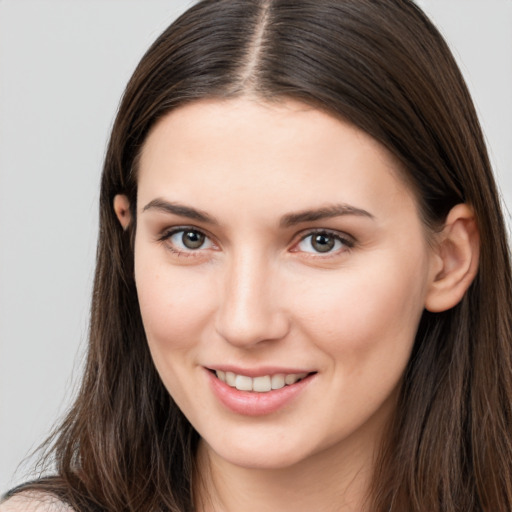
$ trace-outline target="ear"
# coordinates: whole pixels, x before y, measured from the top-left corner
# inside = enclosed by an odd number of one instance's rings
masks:
[[[129,200],[126,195],[119,194],[114,197],[113,203],[113,207],[117,217],[120,223],[124,230],[128,228],[131,221],[130,206]]]
[[[472,208],[465,204],[458,204],[449,212],[443,229],[435,243],[432,271],[432,278],[426,295],[425,308],[432,312],[440,312],[448,310],[458,304],[466,292],[476,275],[478,270],[480,243],[479,235],[474,214]]]

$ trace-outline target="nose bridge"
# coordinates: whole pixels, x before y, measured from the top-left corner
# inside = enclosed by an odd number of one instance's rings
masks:
[[[232,257],[226,266],[222,291],[220,295],[217,322],[217,332],[230,343],[239,346],[250,346],[265,341],[275,340],[283,337],[288,329],[288,322],[276,291],[278,287],[276,269],[268,257],[264,254],[253,251],[244,251]]]

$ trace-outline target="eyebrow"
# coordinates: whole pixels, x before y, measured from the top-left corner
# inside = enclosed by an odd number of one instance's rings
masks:
[[[219,224],[216,219],[205,212],[188,206],[173,202],[169,202],[160,198],[158,198],[151,201],[143,208],[142,212],[149,210],[156,210],[180,216],[210,224]]]
[[[280,222],[280,227],[290,227],[303,222],[309,222],[346,215],[351,215],[365,217],[371,219],[375,219],[372,214],[365,210],[345,204],[340,204],[320,208],[318,209],[305,210],[300,212],[287,214],[283,216]]]
[[[314,209],[304,210],[299,212],[286,214],[281,218],[279,225],[283,228],[290,227],[305,222],[309,222],[346,215],[351,215],[364,217],[372,219],[375,217],[366,210],[358,208],[345,204],[340,204]],[[197,209],[174,202],[170,202],[160,198],[151,200],[143,209],[142,212],[149,210],[156,210],[175,215],[185,217],[202,222],[210,224],[218,225],[219,223],[215,218],[202,210]]]

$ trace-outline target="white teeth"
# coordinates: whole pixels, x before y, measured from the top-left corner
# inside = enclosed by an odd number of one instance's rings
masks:
[[[272,389],[271,384],[271,377],[267,375],[268,376],[257,377],[253,379],[253,381],[252,385],[253,391],[260,392],[267,392],[271,390]]]
[[[271,385],[272,389],[279,389],[285,386],[285,375],[283,374],[277,374],[272,376],[271,381]]]
[[[225,381],[229,386],[234,387],[235,387],[235,379],[236,377],[234,373],[232,372],[226,372],[225,377]]]
[[[283,388],[286,385],[291,385],[304,378],[308,375],[307,373],[289,374],[280,374],[260,376],[253,378],[243,375],[239,375],[232,372],[225,372],[217,369],[216,373],[217,377],[223,382],[241,391],[245,391],[266,392]]]
[[[296,375],[293,374],[289,374],[285,376],[285,383],[286,385],[290,385],[294,383],[296,379]]]
[[[249,377],[241,375],[237,375],[235,381],[235,388],[241,391],[251,391],[253,390],[253,386],[252,379]]]

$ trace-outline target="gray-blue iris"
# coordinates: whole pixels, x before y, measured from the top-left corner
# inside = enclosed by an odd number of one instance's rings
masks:
[[[334,247],[335,241],[334,237],[327,234],[317,234],[312,237],[311,244],[314,249],[319,252],[328,252]]]
[[[196,249],[201,247],[204,243],[205,235],[199,232],[195,231],[185,231],[182,236],[182,241],[184,246],[190,249]]]

